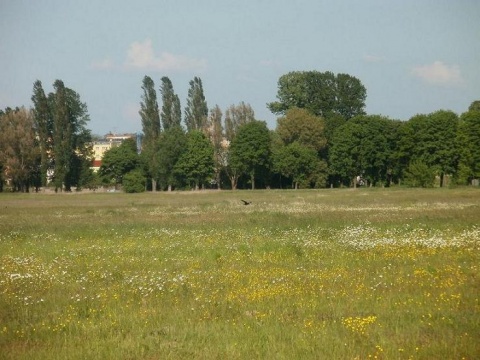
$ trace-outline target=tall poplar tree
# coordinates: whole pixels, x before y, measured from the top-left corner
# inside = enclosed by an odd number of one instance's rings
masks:
[[[70,190],[70,184],[67,183],[67,175],[70,170],[70,166],[72,151],[72,129],[69,120],[69,114],[66,91],[63,81],[59,80],[56,80],[53,85],[55,91],[54,98],[53,131],[53,137],[54,143],[53,147],[54,159],[54,177],[53,181],[55,186],[55,191],[62,191],[64,185],[66,190]]]
[[[143,133],[144,133],[144,141],[147,145],[158,138],[161,129],[160,120],[159,108],[157,98],[154,81],[148,76],[145,76],[142,83],[142,91],[143,89],[142,101],[140,104],[141,108],[139,112],[141,117]]]
[[[179,97],[175,94],[172,83],[168,77],[162,77],[161,80],[160,92],[162,96],[161,120],[164,131],[175,126],[181,126],[181,110]]]
[[[194,79],[190,81],[190,87],[188,92],[187,105],[185,109],[185,123],[187,131],[198,130],[202,130],[205,126],[207,120],[208,114],[208,109],[204,94],[202,82],[199,77],[194,77]]]
[[[217,188],[221,189],[220,177],[222,169],[226,163],[226,142],[224,141],[222,121],[222,112],[219,106],[217,105],[210,110],[208,133],[209,138],[213,145],[214,149],[215,180],[217,185]]]
[[[53,85],[55,92],[48,95],[52,104],[53,122],[52,134],[53,142],[54,183],[56,191],[64,189],[70,192],[72,186],[79,186],[81,183],[81,177],[84,172],[85,168],[89,166],[89,158],[91,154],[91,136],[90,131],[86,127],[89,117],[86,104],[81,102],[80,97],[76,92],[71,89],[67,88],[61,80],[56,80]]]
[[[157,155],[158,149],[158,139],[160,135],[161,128],[160,121],[160,116],[154,82],[149,76],[145,76],[142,83],[142,88],[143,92],[141,106],[139,113],[141,117],[143,132],[144,136],[142,144],[142,156],[145,160],[148,174],[152,180],[152,190],[156,191],[158,175],[158,159]]]
[[[37,80],[34,84],[33,89],[33,94],[31,98],[34,106],[33,109],[33,116],[34,126],[37,134],[40,151],[40,181],[42,186],[46,185],[48,180],[47,175],[51,159],[48,157],[52,150],[53,138],[53,120],[47,97],[43,89],[41,81]]]

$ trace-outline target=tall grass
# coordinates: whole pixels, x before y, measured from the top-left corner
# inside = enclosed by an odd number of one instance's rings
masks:
[[[203,192],[142,194],[32,194],[0,196],[0,359],[312,359],[327,358],[348,359],[424,359],[428,358],[473,359],[480,357],[479,251],[480,247],[480,191],[473,189],[390,190],[358,189],[359,190]],[[254,201],[250,206],[243,206],[241,198]]]

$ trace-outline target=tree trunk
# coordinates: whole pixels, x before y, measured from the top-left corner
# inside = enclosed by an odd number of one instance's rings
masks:
[[[220,178],[221,178],[220,175],[220,171],[217,171],[216,174],[217,189],[219,190],[221,189]]]
[[[251,180],[252,188],[250,189],[254,190],[255,189],[255,185],[254,174],[251,174]]]
[[[156,192],[157,188],[157,182],[156,180],[152,178],[152,192]]]
[[[232,190],[236,190],[237,188],[237,184],[238,178],[235,176],[231,176],[228,178],[230,178]]]

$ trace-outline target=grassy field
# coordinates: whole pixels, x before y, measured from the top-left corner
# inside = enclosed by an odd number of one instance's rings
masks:
[[[0,359],[376,359],[480,359],[480,189],[357,189],[302,191],[229,191],[133,194],[112,193],[94,194],[0,194]],[[239,199],[253,200],[252,205],[244,206]]]

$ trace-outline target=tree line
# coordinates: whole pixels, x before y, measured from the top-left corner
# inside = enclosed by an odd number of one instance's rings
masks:
[[[350,75],[313,71],[296,71],[281,76],[278,82],[277,99],[266,106],[278,116],[276,128],[270,131],[265,122],[257,119],[251,106],[243,102],[229,107],[223,112],[218,105],[208,109],[201,79],[197,77],[191,80],[185,107],[182,112],[180,101],[168,76],[160,79],[159,96],[153,79],[145,75],[141,87],[140,116],[143,134],[141,149],[137,149],[135,140],[128,140],[106,152],[98,174],[93,174],[88,166],[91,153],[91,135],[86,126],[88,114],[77,93],[67,88],[58,79],[54,84],[54,92],[45,97],[39,81],[34,84],[33,109],[8,109],[0,114],[0,165],[20,192],[30,185],[43,187],[49,178],[57,189],[69,190],[73,186],[121,185],[128,192],[212,188],[308,188],[404,185],[430,187],[437,181],[440,186],[450,183],[465,185],[480,177],[480,101],[475,101],[460,116],[449,110],[441,110],[428,114],[419,114],[406,121],[394,120],[384,116],[365,114],[366,89],[360,80]],[[30,128],[29,134],[2,136],[7,133],[15,134],[15,126]],[[23,148],[33,150],[28,156],[19,156]],[[5,144],[16,136],[26,138]],[[22,149],[12,147],[16,143],[25,143]]]
[[[6,180],[10,181],[12,191],[28,191],[30,187],[39,188],[50,183],[56,191],[71,191],[72,187],[81,188],[93,175],[90,168],[92,151],[91,142],[91,133],[87,126],[89,117],[86,103],[82,102],[78,93],[64,85],[63,81],[57,79],[53,84],[54,91],[46,94],[40,80],[34,82],[32,98],[33,106],[30,110],[23,107],[9,108],[0,111],[0,192],[3,188]]]

